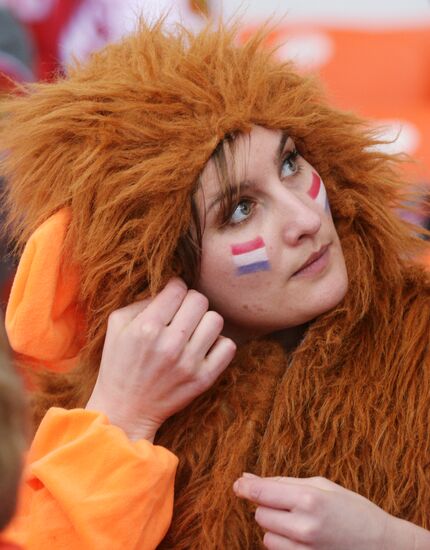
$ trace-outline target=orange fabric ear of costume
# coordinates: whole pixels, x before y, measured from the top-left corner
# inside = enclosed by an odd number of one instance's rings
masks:
[[[70,208],[63,208],[48,219],[35,231],[28,241],[21,258],[13,284],[6,314],[6,329],[13,350],[27,359],[29,363],[51,371],[63,372],[71,369],[77,363],[77,357],[83,342],[83,316],[77,304],[79,285],[79,275],[77,267],[68,263],[65,257],[63,248],[67,227],[71,218]]]

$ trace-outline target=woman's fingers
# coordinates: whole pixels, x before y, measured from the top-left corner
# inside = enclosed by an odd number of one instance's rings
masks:
[[[182,303],[172,319],[167,331],[168,338],[179,334],[185,343],[190,339],[193,333],[201,322],[207,311],[209,303],[207,298],[202,294],[194,290],[189,290]]]
[[[287,538],[297,542],[308,544],[314,542],[321,530],[321,523],[317,517],[310,517],[305,514],[288,512],[288,511],[259,506],[256,510],[255,515],[256,522],[265,530]]]
[[[170,280],[164,288],[150,302],[139,315],[135,318],[135,322],[144,324],[145,321],[166,326],[170,323],[182,304],[187,294],[187,288],[184,282],[180,278],[175,278]]]
[[[234,483],[233,488],[236,494],[241,497],[249,500],[259,505],[285,510],[308,510],[315,509],[319,504],[323,496],[323,492],[318,488],[310,486],[305,486],[293,482],[289,483],[281,483],[277,480],[262,478],[244,478],[242,477]]]
[[[300,543],[283,537],[275,533],[271,532],[267,532],[264,536],[263,541],[264,546],[269,550],[309,550],[309,546],[304,545]]]
[[[115,331],[119,334],[123,328],[129,325],[139,316],[147,309],[152,300],[151,297],[147,299],[138,301],[130,304],[120,309],[114,311],[109,315],[108,324],[108,331]]]
[[[280,535],[286,537],[293,537],[295,530],[290,528],[291,516],[294,522],[297,520],[297,514],[292,515],[292,513],[287,511],[262,506],[258,506],[255,512],[255,520],[263,529]]]
[[[231,339],[221,336],[220,335],[210,350],[205,359],[202,366],[205,386],[210,387],[231,362],[236,352],[237,346]]]
[[[326,478],[320,476],[316,476],[305,478],[299,478],[284,476],[275,476],[271,477],[265,477],[260,479],[270,480],[275,481],[286,484],[291,484],[315,487],[323,490],[332,491],[344,492],[346,490],[344,488],[331,481]],[[245,473],[244,477],[248,476],[251,474]],[[254,478],[259,478],[259,476],[254,476]]]
[[[222,316],[213,311],[208,311],[203,316],[191,337],[187,347],[186,354],[190,359],[195,358],[202,361],[218,338],[222,330],[224,322]]]
[[[184,282],[179,278],[172,278],[156,297],[137,301],[112,312],[109,318],[111,323],[118,323],[124,326],[137,319],[138,323],[145,319],[159,324],[165,326],[169,323],[180,307],[187,294],[187,288]]]

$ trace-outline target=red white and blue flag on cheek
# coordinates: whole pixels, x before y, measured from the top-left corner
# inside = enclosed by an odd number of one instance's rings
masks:
[[[269,263],[265,245],[263,240],[260,236],[252,240],[238,244],[231,245],[231,250],[236,268],[237,275],[244,275],[261,271],[266,271],[270,269],[270,263]]]
[[[328,199],[325,187],[319,175],[314,172],[312,174],[312,183],[311,187],[308,192],[308,195],[314,200],[327,212],[331,211],[330,210]]]

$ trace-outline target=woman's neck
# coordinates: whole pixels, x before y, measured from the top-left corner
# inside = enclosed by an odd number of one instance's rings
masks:
[[[301,325],[276,332],[270,336],[282,345],[286,351],[293,351],[300,343],[303,339],[309,324],[308,323]]]
[[[222,334],[227,337],[232,339],[238,346],[242,345],[253,339],[265,337],[265,336],[275,340],[283,346],[285,350],[292,351],[300,344],[308,327],[308,323],[294,327],[293,327],[270,333],[236,326],[226,322]]]

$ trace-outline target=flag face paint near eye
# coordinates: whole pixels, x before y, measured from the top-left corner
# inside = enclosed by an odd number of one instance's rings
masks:
[[[233,257],[233,260],[237,268],[237,275],[243,275],[253,273],[260,271],[266,271],[270,269],[270,264],[268,260],[266,249],[263,239],[260,237],[243,243],[231,245],[231,249]]]
[[[319,175],[314,172],[312,174],[312,183],[311,187],[308,192],[308,195],[320,205],[326,212],[330,211],[327,194],[323,183]]]

